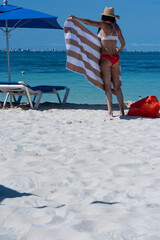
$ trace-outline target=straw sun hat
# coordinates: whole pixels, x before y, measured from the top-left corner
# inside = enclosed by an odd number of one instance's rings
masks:
[[[103,15],[113,17],[115,17],[119,19],[120,19],[120,16],[119,15],[115,15],[114,12],[114,8],[112,7],[107,7],[104,9],[104,13],[100,14]]]

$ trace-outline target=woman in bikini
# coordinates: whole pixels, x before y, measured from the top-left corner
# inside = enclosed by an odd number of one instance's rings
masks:
[[[117,97],[117,98],[119,105],[120,111],[120,115],[124,115],[123,96],[121,88],[121,80],[120,61],[119,54],[123,49],[125,46],[125,41],[120,29],[120,28],[116,22],[116,18],[120,19],[120,17],[119,16],[114,14],[114,8],[106,7],[103,14],[102,15],[102,20],[98,21],[91,21],[93,20],[79,18],[72,15],[68,16],[83,23],[88,25],[98,27],[98,36],[101,40],[102,47],[101,54],[100,66],[101,68],[102,78],[104,82],[105,93],[109,114],[109,115],[113,116],[112,98],[112,94],[111,81],[113,84],[114,88],[114,92],[113,92]],[[119,48],[116,47],[117,43],[117,40],[119,40],[121,44]]]

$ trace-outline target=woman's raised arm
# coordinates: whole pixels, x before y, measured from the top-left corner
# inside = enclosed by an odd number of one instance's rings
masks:
[[[69,15],[69,19],[71,16],[73,20],[76,20],[88,25],[100,28],[104,28],[105,24],[106,24],[103,20],[99,21],[94,21],[87,19],[80,18],[76,17],[73,15]]]

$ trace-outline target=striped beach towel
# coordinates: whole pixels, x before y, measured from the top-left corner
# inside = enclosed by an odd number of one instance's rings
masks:
[[[101,77],[101,72],[99,63],[100,59],[101,45],[100,39],[93,33],[86,28],[81,24],[77,21],[71,20],[70,21],[66,21],[64,25],[64,29],[66,45],[67,53],[67,59],[66,68],[72,71],[82,74],[86,77],[88,81],[96,86],[101,89],[104,90],[104,86],[103,81]]]

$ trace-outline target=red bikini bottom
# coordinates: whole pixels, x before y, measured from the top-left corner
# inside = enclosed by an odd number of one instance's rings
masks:
[[[113,65],[118,62],[120,58],[118,54],[111,55],[109,54],[101,54],[101,58],[107,58],[112,64]]]

